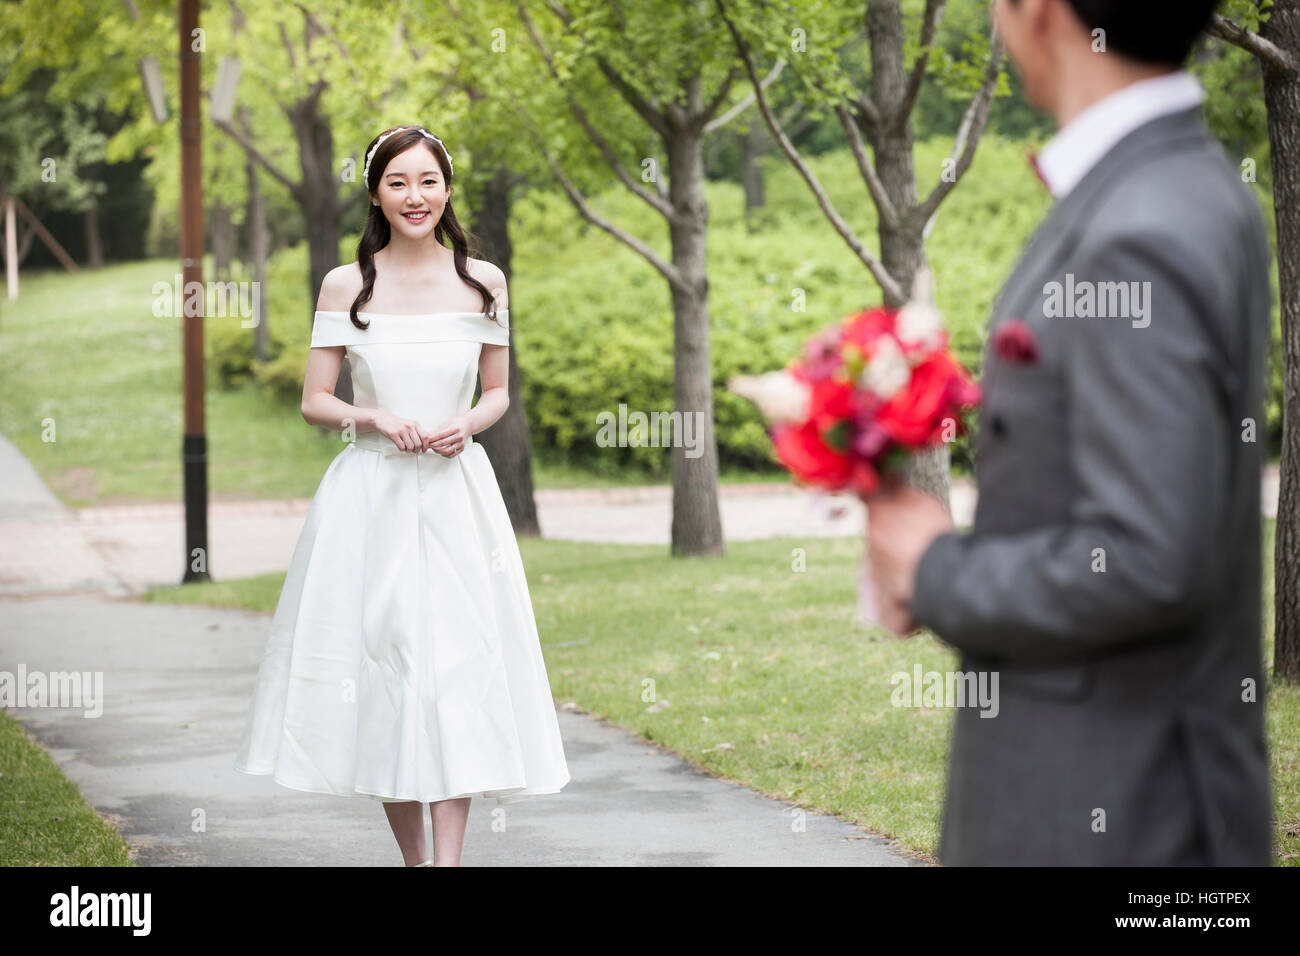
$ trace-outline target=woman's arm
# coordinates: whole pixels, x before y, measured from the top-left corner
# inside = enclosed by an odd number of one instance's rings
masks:
[[[509,359],[508,346],[485,344],[481,348],[479,367],[481,391],[479,400],[467,414],[470,420],[470,433],[475,434],[488,428],[504,415],[509,405]],[[484,280],[494,297],[497,310],[508,311],[508,288],[503,272],[493,264],[490,275]]]
[[[509,405],[508,383],[509,363],[508,346],[483,344],[479,364],[479,373],[482,386],[479,401],[465,414],[470,421],[470,434],[476,434],[488,428],[504,415]]]

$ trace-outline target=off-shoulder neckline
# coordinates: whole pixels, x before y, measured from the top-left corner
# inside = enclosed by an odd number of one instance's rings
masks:
[[[477,316],[485,318],[491,318],[488,314],[482,312],[466,311],[440,311],[442,312],[418,313],[388,313],[358,312],[358,317],[417,318],[423,318],[450,315],[460,315]],[[350,317],[350,311],[342,310],[315,310],[319,314],[346,315]],[[508,313],[509,309],[497,309],[498,314]]]

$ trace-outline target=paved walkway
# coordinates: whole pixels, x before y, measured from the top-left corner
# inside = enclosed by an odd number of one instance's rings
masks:
[[[238,773],[232,765],[266,636],[267,619],[262,614],[89,597],[0,600],[0,668],[34,671],[102,671],[104,713],[89,719],[81,711],[32,708],[12,711],[48,750],[93,806],[119,825],[142,865],[401,865],[380,804],[366,799],[307,794],[282,788],[269,778]],[[473,800],[463,858],[465,865],[906,865],[913,862],[884,841],[834,816],[795,814],[791,805],[716,778],[620,729],[561,705],[560,726],[572,779],[563,792],[499,808],[494,800]]]
[[[10,708],[99,812],[118,825],[143,865],[401,865],[380,805],[367,799],[304,794],[232,769],[267,631],[268,616],[251,612],[138,603],[131,594],[153,583],[176,583],[183,536],[179,507],[146,506],[68,511],[53,497],[14,447],[0,436],[0,594],[0,671],[102,673],[103,715],[87,718],[80,709]],[[472,803],[463,860],[466,865],[913,865],[918,861],[895,845],[837,817],[811,813],[707,774],[676,756],[561,702],[560,726],[572,780],[563,793],[503,807],[483,798]],[[634,489],[614,492],[542,492],[538,503],[545,535],[583,540],[667,541],[667,489]],[[214,505],[209,517],[215,576],[285,569],[309,502]],[[724,497],[724,522],[732,539],[764,529],[771,533],[857,533],[862,517],[810,513],[809,497],[778,488],[746,487]]]

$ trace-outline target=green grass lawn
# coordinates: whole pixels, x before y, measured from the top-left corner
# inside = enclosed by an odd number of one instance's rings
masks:
[[[956,669],[956,654],[930,636],[892,639],[855,624],[855,575],[860,545],[852,539],[777,539],[729,544],[723,559],[670,559],[663,547],[520,540],[554,695],[680,754],[707,771],[803,807],[833,813],[889,836],[927,858],[936,851],[951,715],[947,710],[893,707],[889,677],[897,671]],[[1300,866],[1300,688],[1269,686],[1268,721],[1279,837],[1278,863]],[[149,600],[273,610],[284,576],[276,575],[153,591]],[[803,549],[806,571],[794,571],[797,549]]]
[[[49,755],[28,737],[20,724],[0,709],[0,867],[19,866],[133,866],[125,841],[81,796],[76,788],[58,769]]]

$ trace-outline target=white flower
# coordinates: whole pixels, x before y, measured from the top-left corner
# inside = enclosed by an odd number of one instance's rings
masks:
[[[911,376],[911,369],[902,350],[893,336],[886,334],[877,339],[874,352],[861,374],[860,383],[874,392],[883,400],[889,399],[908,384]]]
[[[901,309],[897,318],[896,333],[899,340],[907,345],[923,346],[928,352],[937,348],[941,345],[942,324],[939,312],[932,306],[909,303]]]
[[[898,313],[896,327],[897,339],[906,346],[919,346],[927,353],[942,346],[943,325],[941,317],[934,304],[932,272],[923,266],[917,273],[914,282],[912,298]]]
[[[809,393],[807,386],[782,369],[756,376],[750,375],[735,376],[727,383],[730,391],[754,402],[767,420],[778,423],[795,423],[804,421],[808,415]]]

